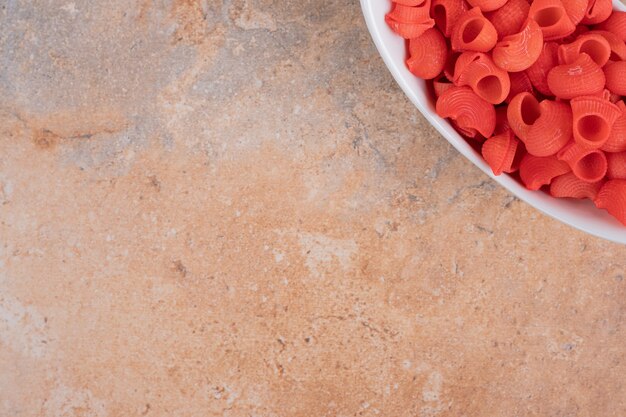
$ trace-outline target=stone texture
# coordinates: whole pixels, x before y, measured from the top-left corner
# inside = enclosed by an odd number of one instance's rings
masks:
[[[400,92],[375,51],[364,26],[357,1],[183,0],[106,1],[4,0],[0,5],[0,416],[258,416],[626,416],[626,315],[625,248],[586,235],[545,217],[505,192],[454,151],[427,123]]]

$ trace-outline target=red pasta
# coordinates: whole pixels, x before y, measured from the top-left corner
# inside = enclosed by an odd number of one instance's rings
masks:
[[[483,12],[487,12],[495,10],[501,8],[508,0],[467,0],[469,4],[473,7],[478,7]]]
[[[615,122],[622,114],[618,106],[605,99],[595,96],[582,96],[574,98],[570,101],[573,117],[573,136],[575,141],[579,144],[584,147],[593,149],[602,147],[608,140],[613,126]]]
[[[626,44],[618,36],[613,33],[603,30],[595,30],[587,32],[590,34],[598,34],[604,37],[608,42],[610,46],[611,50],[610,60],[615,61],[626,60]]]
[[[605,88],[604,90],[600,92],[593,95],[593,96],[598,97],[615,104],[620,101],[621,97],[622,96],[613,93],[609,90]]]
[[[500,8],[492,12],[486,14],[486,16],[494,26],[498,34],[500,39],[506,36],[519,32],[523,24],[527,18],[530,7],[529,3],[525,0],[509,0]]]
[[[508,103],[517,95],[523,92],[533,93],[533,86],[531,80],[525,72],[513,72],[509,73],[510,85],[510,91],[508,96],[505,101]],[[505,111],[506,114],[506,108]]]
[[[613,93],[619,95],[626,95],[626,61],[619,61],[607,64],[604,70],[606,81],[606,87]]]
[[[454,84],[453,84],[447,80],[445,76],[441,75],[440,76],[433,80],[433,89],[436,97],[439,97],[443,92],[449,88],[454,86]]]
[[[495,128],[493,134],[498,135],[511,129],[508,121],[507,114],[507,108],[503,106],[495,107],[496,115],[496,123]]]
[[[497,43],[492,53],[494,62],[501,68],[510,72],[517,72],[525,70],[535,63],[543,49],[543,36],[542,31],[536,22],[529,18],[523,25],[521,31],[518,33],[504,37],[501,41]]]
[[[419,6],[423,5],[426,1],[427,0],[392,0],[396,3],[407,6]]]
[[[507,173],[511,173],[519,171],[519,168],[521,164],[521,160],[528,154],[523,143],[524,142],[518,141],[517,149],[514,158],[512,165],[509,172]]]
[[[422,22],[426,20],[430,19],[429,10],[424,7],[430,2],[425,2],[418,6],[408,6],[398,3],[394,3],[391,11],[387,15],[388,18],[398,22],[407,23],[415,23]]]
[[[483,67],[488,67],[488,72],[492,72],[495,68],[495,65],[491,59],[487,54],[479,52],[462,52],[455,61],[454,72],[452,80],[456,85],[468,85],[468,75],[475,70],[479,70]]]
[[[520,177],[527,189],[534,190],[538,190],[543,186],[548,184],[556,177],[565,174],[571,170],[568,164],[559,160],[555,156],[545,157],[537,157],[527,153],[521,160],[519,168]]]
[[[444,67],[443,72],[444,75],[449,81],[454,82],[454,74],[457,61],[461,54],[460,52],[454,51],[449,51]]]
[[[626,152],[618,152],[616,153],[607,153],[606,155],[608,167],[607,168],[607,178],[612,179],[626,179]]]
[[[410,56],[406,63],[410,71],[415,75],[424,79],[431,79],[437,77],[442,71],[446,61],[448,49],[445,39],[438,29],[432,28],[424,32],[420,37],[409,40],[409,52]]]
[[[507,115],[511,128],[524,143],[528,152],[535,156],[548,156],[556,154],[569,140],[572,134],[572,113],[569,106],[565,103],[548,100],[544,100],[540,104],[531,93],[522,93],[512,99],[508,108]]]
[[[600,29],[605,30],[610,32],[618,36],[622,41],[626,41],[626,12],[614,11],[609,18],[597,26]]]
[[[553,95],[548,85],[547,80],[548,73],[559,64],[557,55],[559,45],[553,42],[548,42],[543,45],[542,51],[536,61],[525,72],[531,81],[534,87],[541,93],[545,95]]]
[[[430,18],[430,0],[427,0],[414,7],[398,3],[393,3],[392,10],[385,16],[385,20],[389,27],[395,32],[406,39],[416,38],[422,35],[425,31],[434,26],[434,20]]]
[[[608,99],[611,103],[616,104],[621,100],[621,96],[612,92],[609,91],[611,90],[605,89],[605,98],[605,99],[609,98]]]
[[[447,88],[436,101],[436,112],[440,117],[449,118],[456,122],[457,126],[463,129],[467,129],[469,133],[476,132],[480,133],[483,137],[491,137],[495,128],[496,118],[494,106],[482,99],[477,95],[468,87],[455,87]]]
[[[557,153],[557,158],[567,163],[573,172],[580,180],[593,183],[601,180],[606,175],[607,169],[607,160],[604,152],[598,149],[591,149],[572,141]]]
[[[466,85],[470,86],[477,95],[492,104],[498,104],[504,101],[509,94],[510,88],[510,81],[508,73],[494,64],[489,55],[477,52],[464,52],[458,59],[455,66],[455,72],[453,82],[457,85],[462,86]]]
[[[578,25],[585,15],[588,5],[588,0],[562,0],[563,5],[569,18],[574,25]],[[585,26],[578,26],[581,27]]]
[[[604,66],[608,61],[612,52],[609,43],[602,35],[592,33],[579,36],[573,43],[561,45],[558,50],[559,60],[560,64],[570,64],[575,62],[579,57],[581,53],[585,53],[600,67]]]
[[[513,163],[519,143],[512,132],[513,131],[508,130],[486,140],[482,146],[482,155],[491,168],[494,175],[499,175],[505,172],[514,172]]]
[[[564,38],[574,32],[575,26],[570,19],[564,6],[561,0],[534,0],[531,4],[529,12],[529,17],[536,21],[541,28],[545,41]]]
[[[385,18],[392,29],[407,40],[407,68],[419,78],[427,80],[436,101],[435,110],[443,118],[476,149],[480,148],[482,156],[495,175],[519,172],[519,179],[528,190],[543,189],[555,198],[589,199],[626,225],[626,102],[626,13],[612,11],[610,0],[396,0]]]
[[[451,39],[452,50],[463,51],[488,52],[494,47],[497,41],[497,33],[495,28],[492,23],[483,16],[479,8],[476,7],[463,13],[458,19],[456,24],[452,30]]]
[[[455,25],[458,19],[467,9],[467,3],[463,0],[433,0],[431,7],[431,15],[440,31],[447,37],[451,36],[452,29]]]
[[[588,4],[588,8],[582,21],[583,24],[597,24],[602,22],[606,20],[611,15],[612,9],[612,0],[590,0]]]
[[[599,208],[607,210],[608,212],[623,224],[626,225],[626,180],[618,179],[614,179],[608,181],[603,185],[594,201],[595,205]]]
[[[393,21],[390,19],[386,19],[387,22],[390,28],[395,32],[406,39],[418,37],[425,32],[429,28],[433,27],[434,23],[429,22],[411,23],[406,23]]]
[[[578,178],[572,171],[554,178],[550,184],[550,193],[553,197],[562,198],[588,199],[593,200],[595,199],[604,182],[600,181],[592,183],[584,181]]]
[[[528,137],[528,133],[535,122],[541,115],[541,111],[539,103],[536,98],[531,93],[523,92],[514,97],[509,104],[507,111],[507,116],[510,127],[517,136],[523,140]]]
[[[578,25],[580,26],[577,26],[574,32],[567,36],[558,40],[557,42],[561,44],[566,44],[574,42],[579,36],[590,32],[590,29],[586,26],[582,25]]]
[[[472,139],[478,142],[482,143],[485,139],[484,137],[480,135],[476,129],[470,127],[466,127],[460,126],[456,121],[451,119],[450,122],[455,129],[463,136],[469,139]]]
[[[548,74],[547,81],[550,91],[557,97],[563,99],[571,99],[583,95],[592,95],[600,92],[604,89],[605,81],[605,77],[601,67],[597,64],[585,53],[581,53],[577,59],[572,63],[559,65],[553,68]]]
[[[526,137],[522,139],[528,152],[533,155],[542,157],[556,154],[570,139],[572,135],[572,112],[570,108],[566,103],[548,100],[544,100],[539,104],[540,114],[528,131]]]
[[[608,139],[601,149],[606,152],[619,152],[626,151],[626,106],[623,101],[618,101],[616,104],[620,110],[621,113],[619,118],[615,122],[612,127],[611,132]]]

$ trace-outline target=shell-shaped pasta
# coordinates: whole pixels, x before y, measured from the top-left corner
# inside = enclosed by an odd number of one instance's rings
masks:
[[[613,11],[609,18],[597,26],[599,29],[608,31],[618,36],[622,41],[626,41],[626,12],[617,11]]]
[[[600,148],[608,141],[612,128],[615,122],[622,114],[618,106],[600,97],[594,96],[581,96],[573,99],[570,102],[573,118],[573,136],[575,141],[582,146],[588,148]]]
[[[485,141],[482,146],[482,155],[491,168],[494,175],[500,175],[504,172],[511,172],[514,159],[519,142],[515,137],[512,131],[508,130],[500,134],[493,136]]]
[[[385,21],[390,28],[399,35],[406,39],[416,38],[429,29],[435,25],[435,21],[427,21],[420,23],[409,23],[397,22],[386,17],[385,16]]]
[[[509,103],[514,97],[520,93],[524,92],[533,93],[533,86],[531,80],[525,72],[510,72],[509,75],[510,83],[511,85],[509,95],[505,101]]]
[[[479,8],[476,7],[465,12],[458,18],[457,22],[452,31],[451,38],[451,45],[453,50],[466,51],[486,52],[491,50],[497,42],[497,33],[495,28],[492,23],[483,16]]]
[[[626,152],[618,152],[616,153],[607,153],[606,156],[608,165],[607,172],[607,177],[610,179],[626,179]]]
[[[598,34],[602,36],[607,40],[611,48],[611,52],[610,61],[617,61],[626,60],[626,43],[613,33],[603,30],[594,30],[587,33],[592,34]]]
[[[569,35],[565,37],[558,40],[558,43],[562,44],[566,44],[574,42],[579,36],[589,32],[591,30],[586,26],[582,25],[578,25],[574,31]]]
[[[454,73],[452,80],[456,85],[467,85],[468,81],[468,76],[471,72],[471,65],[477,63],[481,66],[487,66],[491,69],[496,66],[487,54],[480,52],[461,52],[455,62]]]
[[[473,129],[485,137],[491,137],[495,128],[496,118],[494,106],[481,98],[477,95],[468,87],[459,87],[455,86],[448,89],[437,99],[436,106],[436,112],[440,117],[449,118],[455,122],[457,126],[463,129]]]
[[[478,7],[483,12],[488,12],[493,11],[502,7],[508,0],[467,0],[469,4],[473,7]]]
[[[422,35],[425,31],[434,26],[434,20],[430,18],[430,0],[427,0],[416,7],[409,6],[397,3],[393,3],[392,10],[385,16],[385,20],[388,26],[395,32],[406,39],[416,38]]]
[[[495,108],[496,114],[496,123],[494,131],[494,135],[498,135],[504,132],[511,130],[508,120],[507,115],[507,108],[504,106],[500,106]]]
[[[600,92],[593,95],[593,96],[598,97],[615,104],[616,103],[621,100],[621,96],[617,95],[613,93],[609,90],[605,88],[604,90]]]
[[[519,33],[507,36],[497,43],[492,52],[494,62],[501,68],[511,72],[517,72],[522,71],[530,67],[537,59],[541,53],[543,48],[543,35],[541,30],[537,23],[531,19],[527,19]]]
[[[553,178],[564,174],[571,171],[568,164],[559,160],[554,156],[544,157],[539,157],[529,154],[525,154],[520,163],[519,170],[520,178],[528,190],[537,190],[551,182]]]
[[[603,184],[603,181],[600,181],[592,183],[584,181],[578,178],[572,171],[554,178],[550,184],[550,193],[553,197],[562,198],[589,199],[594,200]]]
[[[431,15],[440,31],[447,37],[451,36],[452,29],[463,12],[467,10],[466,2],[463,0],[433,0],[431,7]]]
[[[409,58],[406,63],[410,71],[419,78],[426,79],[430,79],[434,78],[442,72],[447,58],[448,49],[445,39],[438,29],[431,28],[426,31],[418,38],[414,38],[409,41]]]
[[[409,39],[418,37],[424,33],[425,31],[434,26],[434,21],[427,21],[420,23],[408,23],[398,22],[391,20],[386,17],[385,20],[389,27],[396,33],[405,39]]]
[[[385,16],[392,20],[401,23],[421,23],[429,19],[430,19],[430,0],[426,0],[417,6],[409,6],[395,2],[393,4],[391,11]]]
[[[570,99],[584,95],[592,95],[600,92],[604,89],[605,81],[604,71],[585,53],[581,53],[577,59],[572,63],[559,65],[549,71],[547,79],[548,86],[551,92],[557,97],[563,99]]]
[[[616,104],[621,100],[621,96],[610,91],[611,90],[605,89],[605,94],[604,98],[609,100],[612,103]]]
[[[559,39],[569,35],[575,30],[575,26],[570,19],[564,6],[561,0],[534,0],[531,4],[529,12],[529,17],[536,21],[541,28],[545,41]]]
[[[607,170],[607,160],[604,152],[598,149],[591,149],[575,142],[571,141],[557,153],[557,158],[562,161],[566,162],[569,166],[574,174],[580,179],[587,182],[597,182],[605,177]]]
[[[392,0],[396,3],[401,4],[399,5],[411,6],[415,7],[416,6],[420,6],[426,2],[428,0]]]
[[[436,97],[438,97],[446,90],[454,86],[445,76],[441,75],[440,76],[434,79],[433,82],[433,90]]]
[[[626,151],[626,106],[623,101],[618,101],[616,105],[617,105],[621,112],[620,117],[614,122],[608,141],[600,148],[606,152],[619,152]]]
[[[516,152],[510,171],[505,171],[508,173],[512,173],[518,171],[521,163],[521,160],[528,154],[523,143],[524,142],[519,141],[518,144]]]
[[[626,180],[618,179],[614,179],[608,181],[603,185],[595,199],[594,202],[597,207],[606,210],[619,221],[626,226]]]
[[[512,101],[508,109],[509,122],[513,130],[525,144],[528,152],[536,156],[547,156],[555,154],[571,137],[571,123],[572,117],[568,106],[563,103],[546,100],[539,104],[532,95],[525,93]]]
[[[574,25],[578,25],[584,17],[587,10],[588,0],[561,0],[568,16]]]
[[[510,81],[508,73],[497,66],[487,54],[476,52],[463,52],[456,62],[453,82],[457,85],[461,86],[466,85],[470,86],[477,95],[492,104],[498,104],[504,101],[509,94],[510,88]]]
[[[626,61],[619,61],[610,63],[603,69],[605,74],[606,82],[606,87],[613,93],[619,95],[626,95]]]
[[[507,117],[509,125],[515,134],[523,141],[527,138],[530,129],[541,115],[541,110],[540,105],[536,97],[530,93],[526,92],[521,92],[512,99],[507,108]]]
[[[558,50],[559,60],[560,64],[569,64],[575,62],[581,53],[585,53],[597,64],[601,67],[607,63],[611,54],[611,48],[607,40],[602,35],[593,33],[591,34],[584,34],[578,37],[573,43],[561,45]]]
[[[529,3],[525,0],[509,0],[500,8],[492,12],[486,14],[486,16],[493,24],[498,34],[500,39],[506,36],[519,32],[528,15],[530,7]]]
[[[454,73],[457,61],[461,54],[461,52],[449,50],[444,67],[443,72],[444,75],[449,81],[454,82]]]
[[[582,23],[587,25],[600,23],[606,20],[611,14],[613,9],[611,0],[589,0],[588,7],[584,17],[582,20]]]
[[[548,100],[544,100],[539,104],[540,110],[540,115],[529,129],[525,139],[523,139],[528,153],[533,155],[542,157],[556,154],[571,139],[572,133],[572,112],[570,108],[566,103]]]
[[[461,56],[461,52],[455,51],[448,51],[448,55],[444,66],[443,73],[449,81],[454,82],[454,74],[457,60]]]
[[[547,76],[550,70],[559,64],[557,54],[558,48],[558,44],[552,42],[544,43],[542,51],[537,59],[525,72],[531,81],[534,87],[540,92],[545,95],[552,95],[547,82]]]
[[[473,139],[479,142],[480,142],[484,141],[484,137],[481,136],[476,129],[470,127],[466,127],[460,126],[459,125],[456,121],[452,120],[451,119],[451,123],[457,132],[458,131],[464,137]]]

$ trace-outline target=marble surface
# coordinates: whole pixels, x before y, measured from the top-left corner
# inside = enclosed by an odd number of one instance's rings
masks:
[[[626,416],[626,248],[585,235],[542,215],[504,191],[463,158],[429,126],[397,88],[370,41],[357,1],[185,0],[106,1],[8,0],[0,1],[0,416],[89,417],[140,416],[423,416]]]

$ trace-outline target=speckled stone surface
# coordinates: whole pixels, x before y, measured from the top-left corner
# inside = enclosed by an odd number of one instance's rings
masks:
[[[229,417],[416,416],[626,416],[626,248],[585,235],[544,216],[505,192],[452,149],[425,121],[395,85],[369,39],[357,1],[183,0],[106,1],[0,0],[0,417],[225,416]]]

